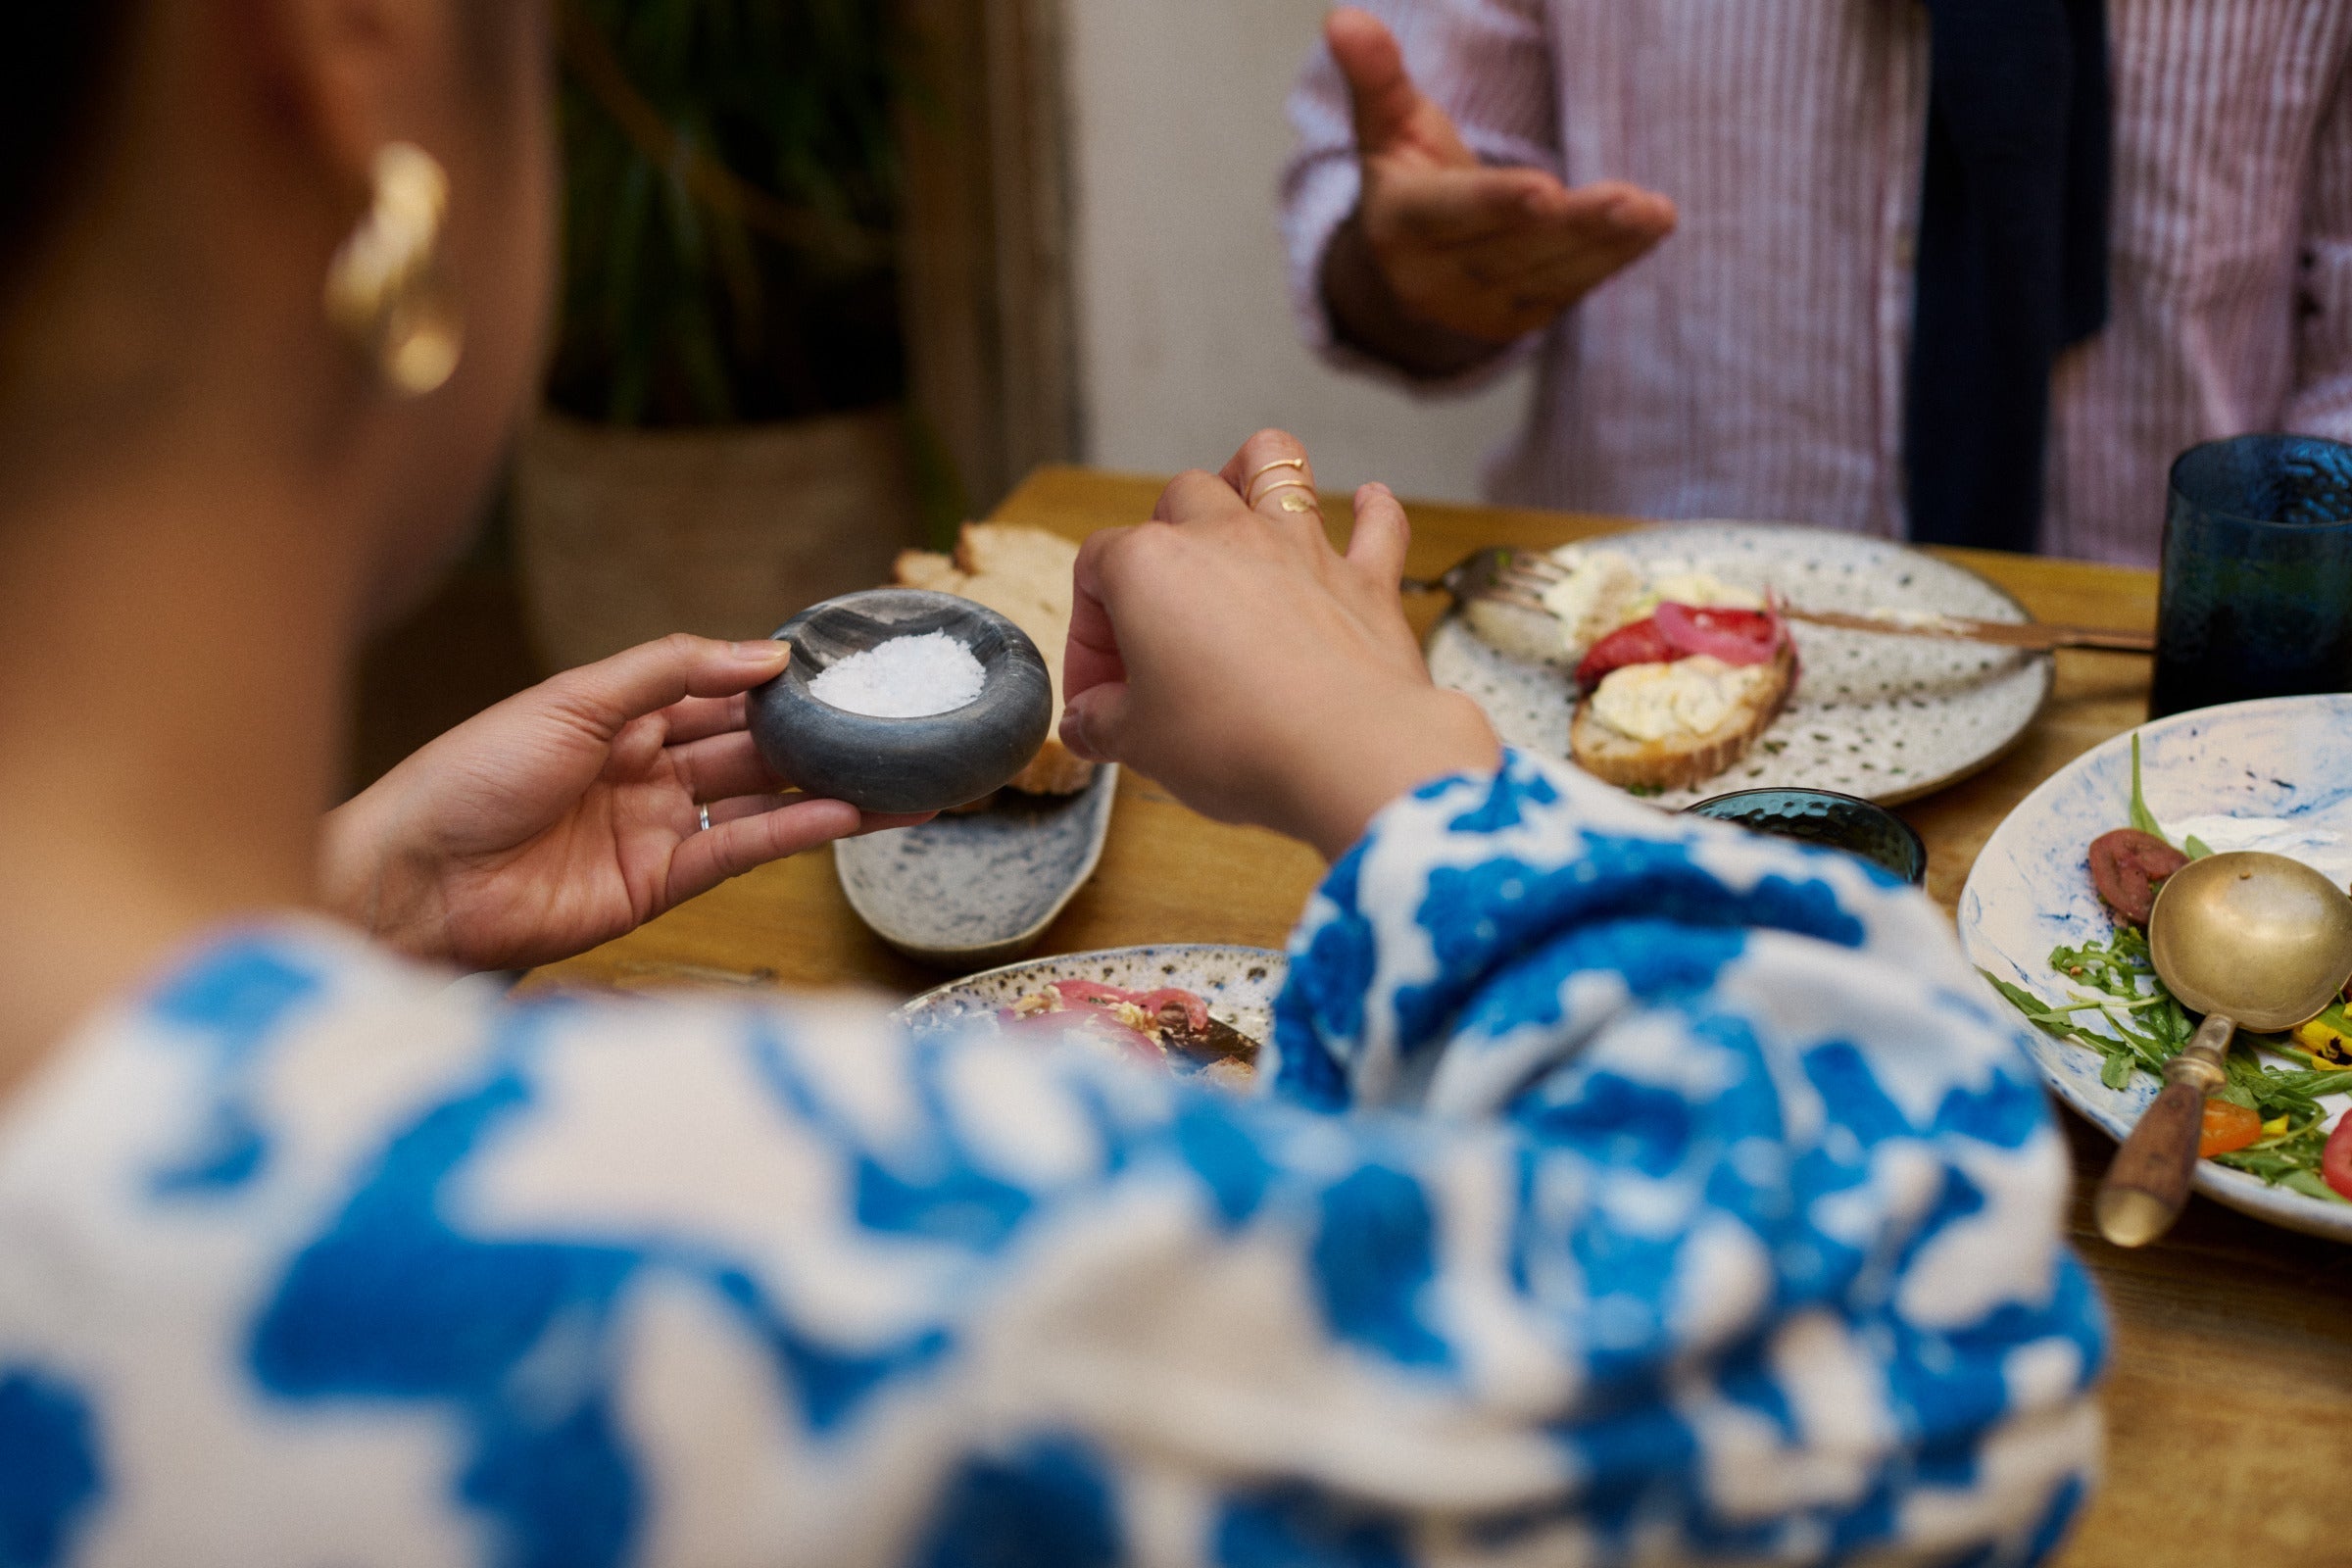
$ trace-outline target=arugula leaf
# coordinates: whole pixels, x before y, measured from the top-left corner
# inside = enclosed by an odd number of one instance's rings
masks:
[[[2215,1091],[2209,1098],[2224,1100],[2259,1113],[2261,1109],[2256,1093],[2251,1087],[2237,1082],[2228,1082]]]
[[[2137,1071],[2160,1078],[2165,1065],[2194,1035],[2189,1015],[2153,973],[2144,932],[2123,926],[2107,940],[2053,950],[2050,964],[2075,989],[2074,1000],[2055,1002],[1985,972],[1984,977],[2030,1023],[2051,1035],[2078,1043],[2101,1054],[2100,1081],[2112,1089],[2125,1089]],[[2217,1097],[2252,1109],[2268,1124],[2284,1118],[2284,1129],[2216,1160],[2269,1183],[2326,1201],[2342,1201],[2320,1175],[2326,1141],[2326,1112],[2320,1098],[2352,1092],[2352,1070],[2319,1065],[2295,1068],[2267,1066],[2253,1047],[2311,1062],[2283,1037],[2244,1035],[2226,1058],[2227,1078]]]
[[[2316,1102],[2319,1097],[2352,1092],[2352,1069],[2306,1069],[2290,1071],[2268,1071],[2267,1076],[2283,1093],[2303,1100]]]
[[[2214,852],[2195,835],[2186,835],[2181,846],[2182,852],[2192,860],[2210,857]]]
[[[2142,791],[2140,740],[2135,731],[2132,740],[2132,783],[2129,813],[2131,826],[2170,844],[2170,840],[2146,805]]]
[[[2327,1184],[2324,1178],[2311,1170],[2298,1167],[2282,1173],[2275,1183],[2310,1197],[2341,1204],[2349,1201]]]

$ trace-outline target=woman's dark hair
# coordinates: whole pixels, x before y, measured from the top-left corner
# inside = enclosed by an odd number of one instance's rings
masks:
[[[135,0],[56,0],[26,8],[6,47],[0,49],[0,292],[12,288],[28,257],[38,246],[65,196],[96,149],[122,60]]]

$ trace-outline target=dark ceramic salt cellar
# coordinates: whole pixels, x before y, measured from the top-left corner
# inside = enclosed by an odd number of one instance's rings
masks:
[[[793,648],[786,671],[751,694],[748,718],[754,741],[766,762],[809,795],[841,799],[871,812],[904,813],[940,810],[975,800],[1004,785],[1030,761],[1050,732],[1053,716],[1051,681],[1044,662],[1032,641],[1007,618],[970,601],[922,589],[884,588],[844,595],[802,612],[773,634]],[[966,647],[985,672],[978,698],[948,711],[917,717],[883,717],[858,713],[824,703],[810,691],[811,682],[836,662],[895,639],[942,631]]]
[[[1927,852],[1918,834],[1902,819],[1875,804],[1836,792],[1797,788],[1759,788],[1721,795],[1686,808],[1687,812],[1729,822],[1761,833],[1837,849],[1874,863],[1915,886],[1925,882]]]

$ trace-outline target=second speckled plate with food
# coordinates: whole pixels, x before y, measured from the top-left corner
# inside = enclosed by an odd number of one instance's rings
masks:
[[[1276,950],[1214,944],[1163,944],[1070,954],[1029,960],[963,977],[916,997],[902,1006],[900,1014],[923,1028],[945,1027],[966,1016],[989,1016],[1057,980],[1087,980],[1144,992],[1171,987],[1192,992],[1205,1001],[1212,1016],[1261,1044],[1271,1037],[1273,1004],[1287,978],[1288,956]]]
[[[1791,624],[1803,670],[1788,708],[1746,758],[1710,779],[1655,798],[1670,809],[1733,790],[1781,786],[1834,790],[1885,805],[1910,800],[1949,784],[1994,761],[2021,737],[2050,694],[2053,660],[1983,645]],[[1734,585],[1778,594],[1795,606],[1832,611],[1918,611],[2020,623],[2031,618],[2011,595],[1974,572],[1887,541],[1791,525],[1729,522],[1661,524],[1587,542],[1620,552],[1647,568],[1680,562]],[[1449,613],[1432,633],[1426,653],[1436,680],[1478,699],[1509,745],[1565,759],[1576,689],[1568,671],[1501,655]]]
[[[2129,823],[2133,734],[2119,735],[2077,758],[2032,793],[2008,815],[1978,855],[1958,905],[1958,928],[1967,956],[1984,973],[2053,1003],[2075,1000],[2080,989],[2050,964],[2059,947],[2102,941],[2114,930],[2113,918],[2100,903],[2084,861],[2093,838]],[[2276,845],[2280,851],[2343,874],[2337,862],[2315,854],[2340,854],[2352,842],[2352,694],[2276,698],[2174,714],[2133,731],[2140,743],[2144,801],[2161,823],[2196,823],[2199,818],[2241,818],[2292,826],[2314,841],[2339,846],[2331,852]],[[2102,1055],[2084,1046],[2035,1031],[2029,1038],[2037,1068],[2052,1091],[2119,1142],[2160,1090],[2144,1072],[2112,1089],[2101,1079]],[[2352,1204],[2266,1184],[2247,1173],[2200,1160],[2195,1171],[2195,1190],[2264,1221],[2352,1244]],[[2333,1096],[2323,1102],[2339,1113],[2348,1102]],[[2087,1011],[2078,1020],[2110,1033]]]

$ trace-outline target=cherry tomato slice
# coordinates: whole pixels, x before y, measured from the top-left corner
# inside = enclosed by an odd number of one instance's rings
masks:
[[[2323,1152],[2322,1170],[2323,1180],[2340,1196],[2352,1200],[2352,1112],[2347,1112],[2338,1121],[2328,1138]]]
[[[2227,1100],[2209,1098],[2204,1102],[2198,1153],[2203,1158],[2246,1148],[2261,1137],[2261,1120],[2256,1111]]]

